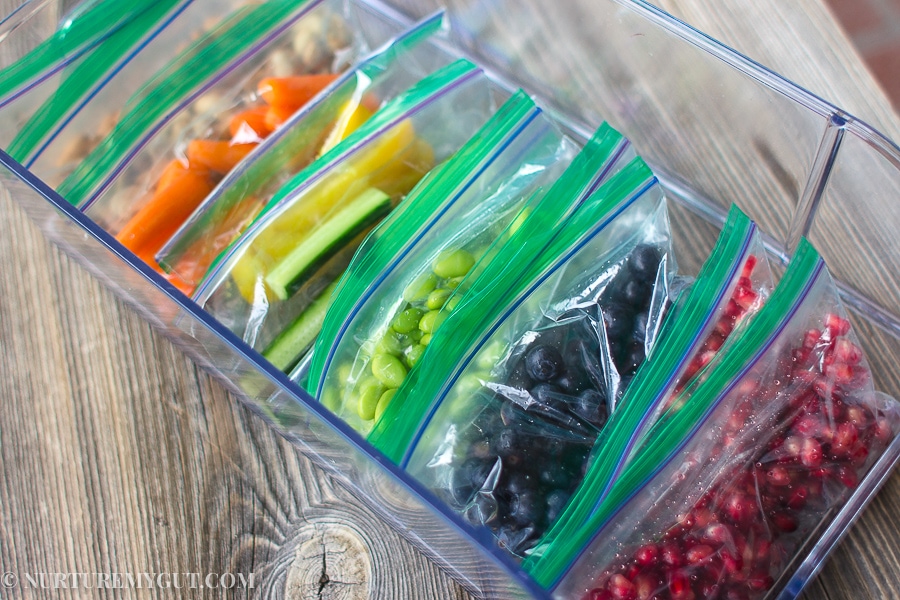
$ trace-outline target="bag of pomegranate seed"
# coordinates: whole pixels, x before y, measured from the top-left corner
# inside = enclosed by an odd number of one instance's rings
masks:
[[[665,411],[671,409],[682,391],[704,367],[712,361],[732,334],[760,308],[773,289],[772,276],[756,225],[737,206],[733,205],[716,245],[690,288],[682,292],[669,312],[652,347],[647,349],[647,357],[596,441],[589,468],[578,490],[556,522],[542,539],[533,562],[544,552],[553,554],[555,546],[567,544],[569,530],[585,522],[594,508],[597,490],[601,490],[600,496],[621,473],[648,431]]]
[[[437,400],[436,409],[415,437],[407,469],[474,525],[488,527],[496,537],[500,547],[517,556],[524,556],[556,519],[583,475],[590,449],[609,413],[611,401],[644,359],[645,338],[667,303],[669,282],[676,273],[665,196],[648,169],[638,159],[610,179],[574,215],[527,273],[527,284],[503,300],[498,315],[456,361]]]
[[[688,387],[675,404],[650,431],[635,456],[598,503],[586,526],[572,531],[565,557],[543,553],[540,562],[527,566],[542,585],[567,598],[764,598],[788,575],[807,545],[844,503],[900,429],[900,409],[896,401],[874,391],[871,374],[833,282],[817,252],[804,239],[785,274],[766,304]]]

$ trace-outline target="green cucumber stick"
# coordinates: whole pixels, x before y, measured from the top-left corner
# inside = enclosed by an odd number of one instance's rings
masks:
[[[557,536],[553,544],[544,545],[523,563],[523,567],[545,588],[553,586],[596,534],[623,505],[687,443],[719,400],[731,391],[730,384],[736,384],[765,352],[768,342],[781,332],[821,271],[823,264],[818,254],[809,242],[802,239],[782,279],[770,298],[742,330],[720,350],[719,356],[694,378],[694,384],[680,394],[676,404],[682,406],[668,419],[660,419],[647,435],[648,442],[613,483],[606,495],[600,499],[597,495],[600,491],[579,488],[572,501],[592,502],[594,506],[591,516],[583,523],[568,529],[565,535]]]
[[[435,175],[424,180],[411,191],[395,210],[393,216],[379,224],[357,252],[341,280],[340,290],[330,308],[321,335],[317,341],[310,368],[308,381],[316,388],[310,392],[320,396],[329,352],[340,342],[340,330],[349,315],[369,297],[376,278],[394,258],[402,254],[432,226],[439,217],[439,211],[455,201],[460,193],[477,177],[483,162],[497,152],[497,147],[513,134],[514,130],[525,117],[536,109],[534,103],[524,92],[519,91],[510,98],[481,128],[474,136],[441,167]]]
[[[380,190],[370,187],[321,224],[292,251],[273,267],[265,277],[265,283],[279,300],[285,300],[297,290],[306,280],[308,276],[350,241],[388,213],[391,208],[391,198]]]
[[[332,281],[319,295],[286,329],[276,337],[262,353],[263,357],[270,361],[275,367],[284,372],[289,372],[297,363],[304,352],[312,346],[322,326],[336,283]]]
[[[131,2],[123,2],[119,0],[90,0],[82,5],[48,38],[15,62],[0,70],[0,99],[4,98],[15,91],[30,80],[64,60],[77,57],[78,53],[89,51],[93,44],[148,9],[154,6],[156,0],[138,0]]]
[[[657,341],[647,358],[642,364],[616,410],[612,414],[594,445],[593,461],[580,487],[591,495],[606,489],[632,446],[652,406],[671,391],[685,365],[703,343],[704,324],[722,302],[729,299],[725,296],[735,277],[740,275],[744,254],[754,230],[752,221],[734,205],[715,247],[689,290],[681,300],[682,310],[668,314]],[[592,500],[580,501],[577,491],[560,516],[543,537],[542,544],[551,545],[559,535],[565,536],[570,529],[587,520],[593,508]]]
[[[96,190],[116,167],[160,119],[169,113],[181,101],[199,86],[240,56],[292,13],[302,9],[305,2],[298,3],[294,0],[272,0],[240,13],[242,18],[231,20],[198,42],[200,50],[188,49],[185,53],[187,60],[175,59],[180,66],[163,78],[156,78],[136,95],[141,99],[128,110],[113,130],[87,158],[62,182],[57,191],[71,203],[80,207],[89,202]]]
[[[49,135],[84,96],[90,93],[99,80],[166,15],[179,0],[158,0],[138,16],[126,23],[101,42],[96,49],[65,70],[61,83],[56,90],[38,109],[21,128],[8,147],[9,154],[18,161],[25,163],[35,158],[34,154],[44,139]]]

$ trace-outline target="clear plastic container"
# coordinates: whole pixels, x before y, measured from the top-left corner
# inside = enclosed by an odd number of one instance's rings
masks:
[[[501,84],[524,86],[581,141],[604,119],[626,135],[659,176],[671,200],[673,235],[701,247],[679,254],[680,267],[696,271],[733,201],[763,229],[773,265],[785,264],[801,235],[807,235],[821,252],[836,279],[871,366],[877,389],[900,398],[900,244],[895,233],[900,227],[900,147],[864,123],[640,0],[598,0],[591,23],[580,22],[575,10],[537,16],[512,0],[448,2],[454,50],[488,68]],[[0,153],[0,181],[46,234],[189,354],[239,394],[311,459],[323,466],[469,590],[485,598],[549,597],[520,568],[494,548],[489,532],[472,529],[416,481],[383,459],[358,435],[74,208],[20,165]],[[886,478],[900,456],[900,441],[897,437],[828,525],[806,541],[802,557],[769,596],[792,599],[802,590]],[[408,13],[368,0],[372,23],[409,24],[436,8],[432,3],[410,3]],[[579,66],[580,86],[558,78],[567,71],[569,43],[588,47],[595,61]],[[571,32],[564,41],[527,37],[542,17],[552,22],[552,30]],[[523,61],[523,43],[542,44],[541,62]],[[487,12],[504,14],[504,19],[486,19]]]

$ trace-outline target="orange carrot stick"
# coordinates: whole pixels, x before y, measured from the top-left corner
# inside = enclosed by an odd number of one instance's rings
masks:
[[[258,92],[268,105],[278,107],[288,110],[292,113],[304,105],[339,76],[336,74],[317,74],[313,75],[304,75],[279,78],[265,78],[258,84]]]
[[[268,126],[265,119],[268,110],[268,106],[258,106],[243,111],[234,115],[231,119],[229,125],[229,130],[232,137],[238,136],[244,127],[249,128],[258,138],[263,139],[269,135],[272,131]]]
[[[257,143],[233,144],[228,141],[204,140],[192,140],[188,145],[186,154],[192,168],[206,169],[223,174],[228,173],[248,154],[256,147]]]
[[[272,106],[267,109],[265,120],[267,126],[274,130],[283,124],[287,120],[290,118],[294,111],[289,109],[285,109],[276,106]]]
[[[162,185],[162,179],[149,200],[115,236],[118,240],[149,264],[153,264],[153,256],[211,191],[214,187],[208,171],[200,169],[186,167],[176,159],[168,165],[164,174],[166,178],[166,185]]]

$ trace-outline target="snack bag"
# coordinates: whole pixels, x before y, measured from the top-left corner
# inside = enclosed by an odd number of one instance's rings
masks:
[[[141,196],[139,189],[128,192],[126,188],[144,179],[153,162],[144,160],[170,152],[180,139],[188,140],[206,135],[206,129],[219,125],[218,121],[238,100],[256,91],[259,84],[268,77],[329,73],[342,70],[365,45],[350,22],[349,4],[343,0],[269,0],[233,12],[214,30],[156,71],[151,79],[129,98],[113,128],[56,188],[71,203],[88,212],[104,228],[115,232],[133,213],[134,196]],[[159,166],[149,177],[156,178],[162,174]],[[202,114],[208,117],[194,121],[194,117]],[[187,125],[195,127],[194,131],[185,131]],[[299,51],[292,50],[296,41]]]
[[[97,46],[22,98],[6,114],[18,120],[19,127],[8,148],[11,155],[53,185],[58,184],[103,138],[115,125],[129,97],[136,93],[150,80],[149,76],[179,56],[193,52],[191,42],[198,36],[215,35],[224,14],[239,7],[246,1],[232,0],[223,5],[205,0],[166,0],[149,5],[146,10],[103,39]],[[92,16],[99,6],[89,11]]]
[[[341,76],[328,87],[326,93],[317,96],[270,134],[264,124],[260,128],[267,134],[232,171],[226,174],[156,254],[156,261],[182,289],[193,290],[214,260],[249,224],[282,185],[367,121],[374,112],[428,74],[453,61],[449,55],[426,42],[442,31],[444,24],[443,13],[437,13],[392,40]],[[230,128],[235,130],[235,136],[246,136],[255,113],[251,110],[235,116]],[[251,141],[259,136],[250,134]]]
[[[642,161],[636,160],[615,175],[578,209],[527,272],[527,286],[493,302],[502,307],[497,320],[457,359],[443,392],[413,438],[407,469],[474,525],[489,527],[500,546],[516,556],[523,556],[556,518],[580,479],[591,445],[607,416],[607,398],[633,369],[630,363],[616,363],[615,353],[631,347],[636,336],[646,336],[646,319],[620,312],[614,320],[604,321],[609,308],[620,305],[626,295],[637,314],[663,309],[666,277],[674,269],[665,202],[660,189]],[[639,363],[643,356],[624,359]]]
[[[660,420],[649,432],[643,447],[600,501],[589,523],[570,539],[574,564],[535,572],[539,582],[563,597],[594,598],[632,593],[665,598],[705,597],[763,598],[788,570],[808,541],[843,504],[900,427],[898,403],[874,392],[871,375],[826,267],[805,239],[799,246],[784,277],[762,309],[741,330],[688,387],[689,397],[673,404],[671,419]]]
[[[433,331],[424,338],[424,350],[387,404],[368,437],[370,443],[396,463],[403,464],[417,437],[417,432],[428,418],[441,392],[441,385],[450,374],[456,357],[462,356],[494,318],[494,311],[502,308],[502,303],[527,281],[527,271],[542,254],[554,236],[600,184],[619,168],[622,158],[631,154],[630,143],[605,123],[597,131],[552,186],[539,189],[527,199],[520,213],[486,251],[481,258],[455,286],[432,323],[424,322]],[[452,315],[458,307],[467,306],[459,320]],[[323,396],[322,401],[330,406],[331,399]]]
[[[604,492],[619,475],[643,441],[643,436],[659,419],[663,412],[673,408],[673,401],[704,366],[710,363],[737,328],[758,310],[771,291],[771,274],[755,224],[734,205],[717,243],[691,287],[682,293],[667,316],[652,347],[646,347],[647,357],[596,441],[590,466],[580,487],[581,495],[576,495],[542,539],[540,552],[553,554],[557,545],[566,545],[568,532],[587,520],[594,508],[597,489]]]
[[[408,369],[413,368],[436,328],[437,318],[455,288],[519,213],[526,200],[537,187],[552,182],[572,159],[574,144],[555,129],[523,91],[514,95],[465,146],[405,199],[402,214],[375,229],[357,253],[334,296],[312,358],[308,388],[353,427],[364,432],[381,414]]]
[[[382,220],[436,163],[447,159],[485,122],[494,109],[492,88],[480,69],[462,59],[429,76],[382,109],[373,118],[307,168],[281,189],[242,236],[219,258],[194,296],[205,309],[253,346],[265,350],[291,323],[312,318],[306,310],[342,273],[367,233]],[[324,310],[314,318],[320,327]]]

